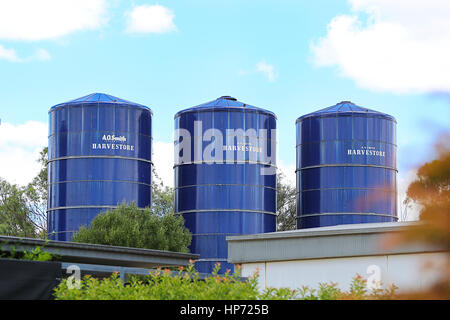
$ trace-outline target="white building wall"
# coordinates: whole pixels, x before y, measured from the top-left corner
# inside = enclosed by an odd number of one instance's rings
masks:
[[[316,289],[320,283],[336,282],[341,289],[347,290],[353,278],[358,274],[369,280],[380,280],[384,287],[394,284],[399,287],[399,291],[423,289],[432,284],[438,275],[436,271],[428,266],[442,264],[445,258],[444,253],[412,253],[408,254],[402,254],[358,257],[334,258],[253,263],[242,263],[242,275],[247,277],[253,274],[258,270],[260,276],[259,281],[260,288],[271,287],[288,287],[294,290],[304,285]]]

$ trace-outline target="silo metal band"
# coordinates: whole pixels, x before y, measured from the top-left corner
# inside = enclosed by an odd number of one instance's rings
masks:
[[[199,210],[190,210],[180,211],[175,213],[176,215],[192,213],[200,213],[219,212],[223,212],[240,213],[244,213],[242,212],[249,213],[259,213],[264,214],[277,215],[277,213],[276,212],[262,211],[258,210],[228,209],[201,209]]]
[[[255,135],[251,135],[245,134],[243,136],[233,135],[227,135],[225,134],[223,135],[224,141],[227,141],[227,138],[231,137],[235,138],[233,140],[241,137],[246,138],[254,138],[259,140],[261,145],[264,145],[263,141],[264,142],[273,142],[271,141],[277,142],[277,140],[272,138],[260,138],[260,136],[259,134]],[[191,141],[199,140],[205,138],[202,136],[193,135],[189,138],[191,138]],[[180,141],[175,139],[176,140],[173,140],[174,143],[178,143]],[[226,151],[228,150],[224,150],[222,151]],[[184,128],[179,128],[182,129]],[[238,150],[233,150],[236,151]]]
[[[115,205],[87,205],[83,206],[69,206],[59,207],[49,208],[48,207],[47,212],[59,210],[76,209],[88,209],[99,208],[110,209],[114,209],[119,207],[119,205],[113,206]],[[140,209],[144,210],[146,208],[138,207],[138,209]]]
[[[325,213],[309,214],[308,214],[297,216],[296,219],[298,219],[310,217],[314,217],[326,215],[360,215],[377,216],[393,218],[398,219],[398,217],[393,215],[386,214],[372,213],[363,213],[341,212],[337,212],[335,213],[329,212]]]
[[[176,187],[173,189],[175,190],[187,188],[192,187],[212,186],[243,186],[247,187],[264,188],[271,189],[276,191],[276,188],[268,186],[260,185],[241,184],[199,184],[197,185],[187,185]]]
[[[58,131],[53,134],[49,135],[48,138],[59,135],[64,134],[73,133],[78,134],[81,132],[77,131]],[[91,133],[110,134],[105,132],[108,132],[108,130],[104,131],[92,130],[84,130],[83,133]],[[124,131],[114,131],[114,134],[125,134],[132,135],[136,134],[136,132]],[[153,137],[147,134],[140,133],[136,135],[139,136],[143,136],[153,140]]]
[[[329,188],[309,189],[302,189],[301,192],[322,191],[329,190],[360,190],[379,191],[389,192],[398,193],[394,190],[396,189],[389,188],[391,189],[381,188],[373,188],[355,187],[338,187],[334,188]],[[300,192],[296,192],[297,196],[298,194],[299,196]]]
[[[300,168],[297,168],[295,172],[297,173],[298,172],[304,170],[317,168],[328,167],[365,167],[382,168],[390,170],[394,170],[394,171],[398,172],[398,169],[392,167],[386,166],[377,165],[365,164],[324,164],[322,165],[317,165]]]
[[[361,142],[365,143],[370,142],[386,144],[391,145],[397,147],[397,144],[386,141],[380,140],[371,140],[353,139],[332,139],[328,140],[315,140],[309,141],[305,143],[295,145],[298,147],[305,145],[315,144],[325,142]]]
[[[273,164],[269,163],[264,163],[251,161],[245,160],[230,160],[228,161],[225,159],[218,161],[196,161],[186,162],[179,164],[175,164],[173,168],[174,168],[185,165],[189,165],[210,164],[252,164],[265,166],[272,167],[276,169],[277,169],[277,166]]]
[[[68,180],[66,181],[60,181],[49,183],[49,185],[53,185],[65,183],[69,183],[86,182],[105,182],[122,183],[126,183],[142,185],[151,187],[152,185],[150,184],[136,181],[118,180]]]
[[[152,165],[154,163],[150,160],[145,159],[141,158],[128,157],[120,156],[108,156],[96,155],[94,156],[69,156],[54,158],[48,160],[49,164],[51,162],[62,160],[76,159],[91,158],[111,159],[117,159],[130,160],[146,162]]]

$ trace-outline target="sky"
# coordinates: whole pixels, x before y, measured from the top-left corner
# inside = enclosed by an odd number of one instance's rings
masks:
[[[149,106],[153,111],[154,161],[158,172],[167,184],[173,185],[173,117],[176,112],[228,94],[245,103],[273,111],[278,117],[279,165],[291,182],[295,180],[295,120],[302,115],[348,99],[358,105],[393,115],[397,119],[398,141],[399,192],[401,197],[407,185],[414,177],[415,168],[433,157],[433,147],[437,137],[450,129],[450,4],[447,0],[328,0],[306,1],[282,0],[244,0],[211,1],[205,0],[141,1],[111,0],[0,0],[0,176],[14,183],[27,184],[39,170],[37,160],[40,149],[47,145],[48,125],[48,109],[53,105],[96,92],[101,92]]]

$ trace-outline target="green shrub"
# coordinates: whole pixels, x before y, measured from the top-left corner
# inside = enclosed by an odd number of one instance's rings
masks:
[[[51,261],[57,258],[57,256],[45,251],[40,247],[36,247],[30,251],[23,251],[23,255],[22,259],[24,260],[41,261]]]
[[[55,289],[55,299],[60,300],[292,300],[296,299],[315,300],[360,299],[380,299],[393,298],[395,289],[389,290],[379,289],[376,295],[372,295],[358,291],[343,292],[334,284],[320,284],[318,291],[307,287],[303,287],[297,290],[292,290],[288,288],[268,288],[262,291],[258,291],[258,274],[254,274],[245,281],[241,279],[239,266],[233,276],[228,272],[222,276],[217,275],[221,265],[217,264],[211,276],[203,280],[200,279],[192,264],[185,270],[181,267],[176,275],[171,274],[170,270],[157,270],[144,277],[132,277],[129,283],[124,284],[117,273],[108,278],[100,280],[90,276],[86,276],[81,280],[80,289],[69,289],[66,281],[62,281],[60,285]],[[358,287],[366,283],[359,277],[355,277],[352,285]]]
[[[73,238],[73,242],[99,244],[117,246],[152,249],[165,250],[179,252],[189,252],[188,247],[191,241],[191,233],[185,228],[183,218],[172,213],[166,214],[161,216],[149,209],[139,209],[134,203],[130,205],[123,204],[117,208],[100,214],[93,219],[89,227],[82,226]]]
[[[52,254],[46,251],[41,247],[37,246],[29,251],[25,250],[21,251],[18,251],[14,248],[8,251],[0,248],[0,258],[15,259],[21,260],[42,261],[54,261],[58,259],[58,255]]]
[[[132,277],[125,286],[116,272],[111,277],[100,280],[89,276],[82,278],[80,289],[69,289],[65,280],[55,290],[55,298],[61,300],[135,300],[201,300],[212,299],[216,300],[227,299],[254,299],[258,298],[257,281],[256,277],[250,279],[246,282],[242,282],[238,272],[231,276],[228,272],[222,276],[217,275],[218,265],[211,276],[204,280],[200,280],[192,264],[185,270],[181,267],[175,277],[168,269],[164,270],[159,269],[151,273],[143,279],[142,277]]]

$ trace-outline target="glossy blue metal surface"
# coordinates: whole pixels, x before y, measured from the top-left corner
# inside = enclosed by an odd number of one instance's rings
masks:
[[[55,240],[70,241],[74,232],[82,225],[88,225],[100,212],[114,207],[123,202],[129,203],[135,202],[137,206],[143,208],[151,205],[151,173],[152,131],[151,127],[152,111],[147,107],[105,94],[97,93],[51,107],[49,114],[49,166],[48,237]]]
[[[301,117],[296,121],[297,138],[297,228],[309,228],[342,224],[378,222],[391,222],[397,220],[396,141],[396,121],[392,116],[357,106],[350,102],[345,101],[333,106]]]
[[[190,248],[191,252],[200,254],[200,260],[196,262],[197,271],[210,273],[217,262],[221,262],[221,274],[228,269],[233,270],[233,265],[227,263],[228,249],[226,237],[230,235],[263,233],[276,231],[276,174],[263,174],[262,169],[274,168],[277,163],[266,160],[275,157],[275,149],[271,143],[277,139],[271,130],[276,130],[276,117],[272,112],[244,104],[231,97],[226,96],[202,105],[181,111],[175,115],[175,130],[184,130],[188,132],[191,140],[185,144],[191,150],[190,157],[181,162],[177,160],[182,154],[176,154],[174,171],[175,175],[175,212],[183,215],[186,227],[192,232],[193,238]],[[213,156],[217,156],[224,161],[211,161],[202,157],[198,159],[195,150],[200,138],[201,145],[199,154],[203,155],[213,141],[219,140],[223,148],[212,152]],[[226,130],[239,130],[245,131],[247,137],[243,142],[236,138],[230,139],[230,133]],[[212,132],[211,129],[216,129],[214,139],[205,139],[205,133]],[[183,139],[175,135],[176,149]],[[253,138],[257,139],[259,146],[263,145],[263,150],[257,149]],[[266,133],[259,129],[266,129]]]

